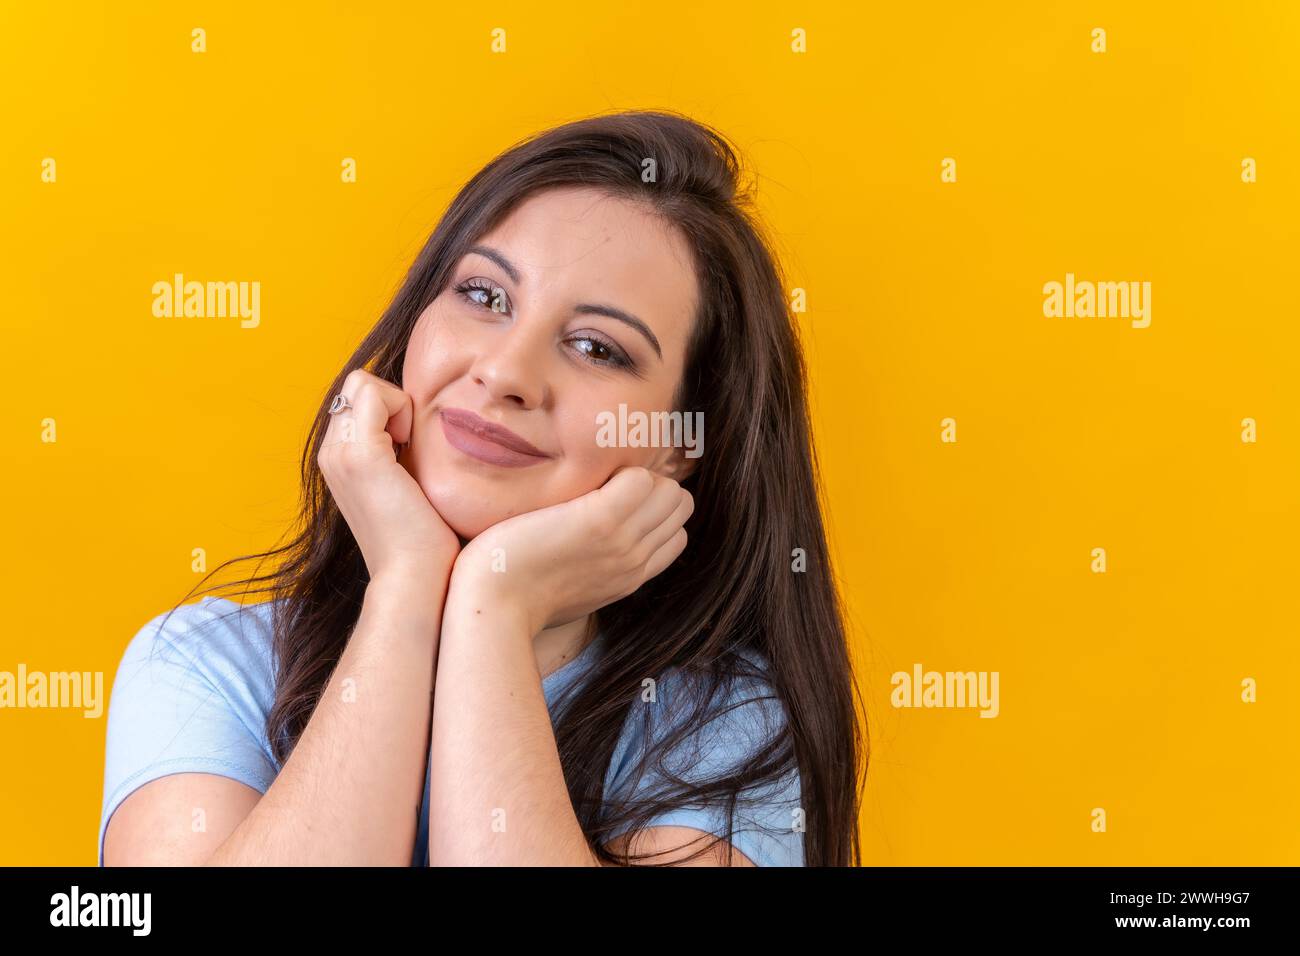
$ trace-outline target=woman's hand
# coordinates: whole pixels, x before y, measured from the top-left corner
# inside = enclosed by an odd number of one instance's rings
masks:
[[[530,638],[543,629],[571,622],[636,591],[643,583],[663,571],[685,548],[687,537],[684,525],[693,510],[693,497],[675,481],[639,467],[621,468],[600,488],[578,498],[504,520],[480,533],[462,550],[453,568],[451,588],[497,607],[507,607],[523,616]]]
[[[413,404],[410,396],[394,385],[358,367],[345,378],[342,392],[354,406],[332,416],[316,460],[322,474],[364,557],[371,579],[392,574],[431,576],[429,581],[444,583],[459,551],[459,539],[436,511],[412,475],[398,460],[395,446],[410,442],[413,419]]]

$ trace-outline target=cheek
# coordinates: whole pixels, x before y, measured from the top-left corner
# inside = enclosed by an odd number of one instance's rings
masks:
[[[438,417],[429,411],[434,404],[463,404],[470,391],[460,380],[472,366],[480,345],[467,335],[463,323],[443,294],[431,304],[420,317],[409,339],[403,365],[403,390],[412,398],[415,408],[415,436],[413,443],[421,446],[413,461],[421,476],[433,477],[442,457],[436,450],[445,443]],[[457,386],[454,393],[448,390],[453,385]]]
[[[562,424],[565,453],[564,467],[567,482],[581,489],[578,494],[600,487],[621,467],[652,467],[663,449],[621,443],[616,430],[604,438],[613,440],[611,444],[602,445],[600,439],[602,429],[597,423],[599,414],[615,415],[620,401],[627,404],[631,410],[640,408],[641,404],[637,399],[621,396],[605,405],[586,407],[580,412],[564,416]]]
[[[438,320],[437,314],[426,314],[419,322],[409,341],[403,365],[403,389],[412,396],[417,406],[429,403],[455,376],[455,369],[461,362],[462,349],[455,337],[449,334],[446,323]]]
[[[648,462],[654,449],[637,447],[600,447],[592,439],[585,444],[579,447],[567,455],[567,466],[574,473],[582,476],[589,490],[601,485],[620,468],[630,466],[640,466]]]

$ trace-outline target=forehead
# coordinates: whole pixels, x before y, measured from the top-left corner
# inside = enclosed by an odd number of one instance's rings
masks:
[[[576,301],[606,303],[636,314],[661,337],[685,336],[696,305],[697,283],[688,242],[678,229],[652,213],[647,206],[586,188],[550,189],[524,199],[499,225],[477,241],[501,251],[521,273],[520,289],[525,303],[533,296],[571,297]]]

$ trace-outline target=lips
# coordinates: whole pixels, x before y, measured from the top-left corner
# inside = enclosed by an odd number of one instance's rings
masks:
[[[521,467],[540,463],[551,457],[512,431],[488,421],[468,410],[444,407],[440,412],[444,434],[449,444],[471,457],[493,464],[509,467]]]

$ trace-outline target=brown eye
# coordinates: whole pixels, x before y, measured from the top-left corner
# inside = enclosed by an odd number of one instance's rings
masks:
[[[576,343],[588,343],[588,347],[579,347],[578,351],[582,354],[584,359],[594,365],[616,368],[632,368],[634,363],[619,349],[601,339],[589,334],[585,334],[570,340]]]
[[[508,299],[503,289],[493,284],[477,279],[472,279],[454,286],[454,291],[464,299],[480,307],[496,313],[508,313]]]

